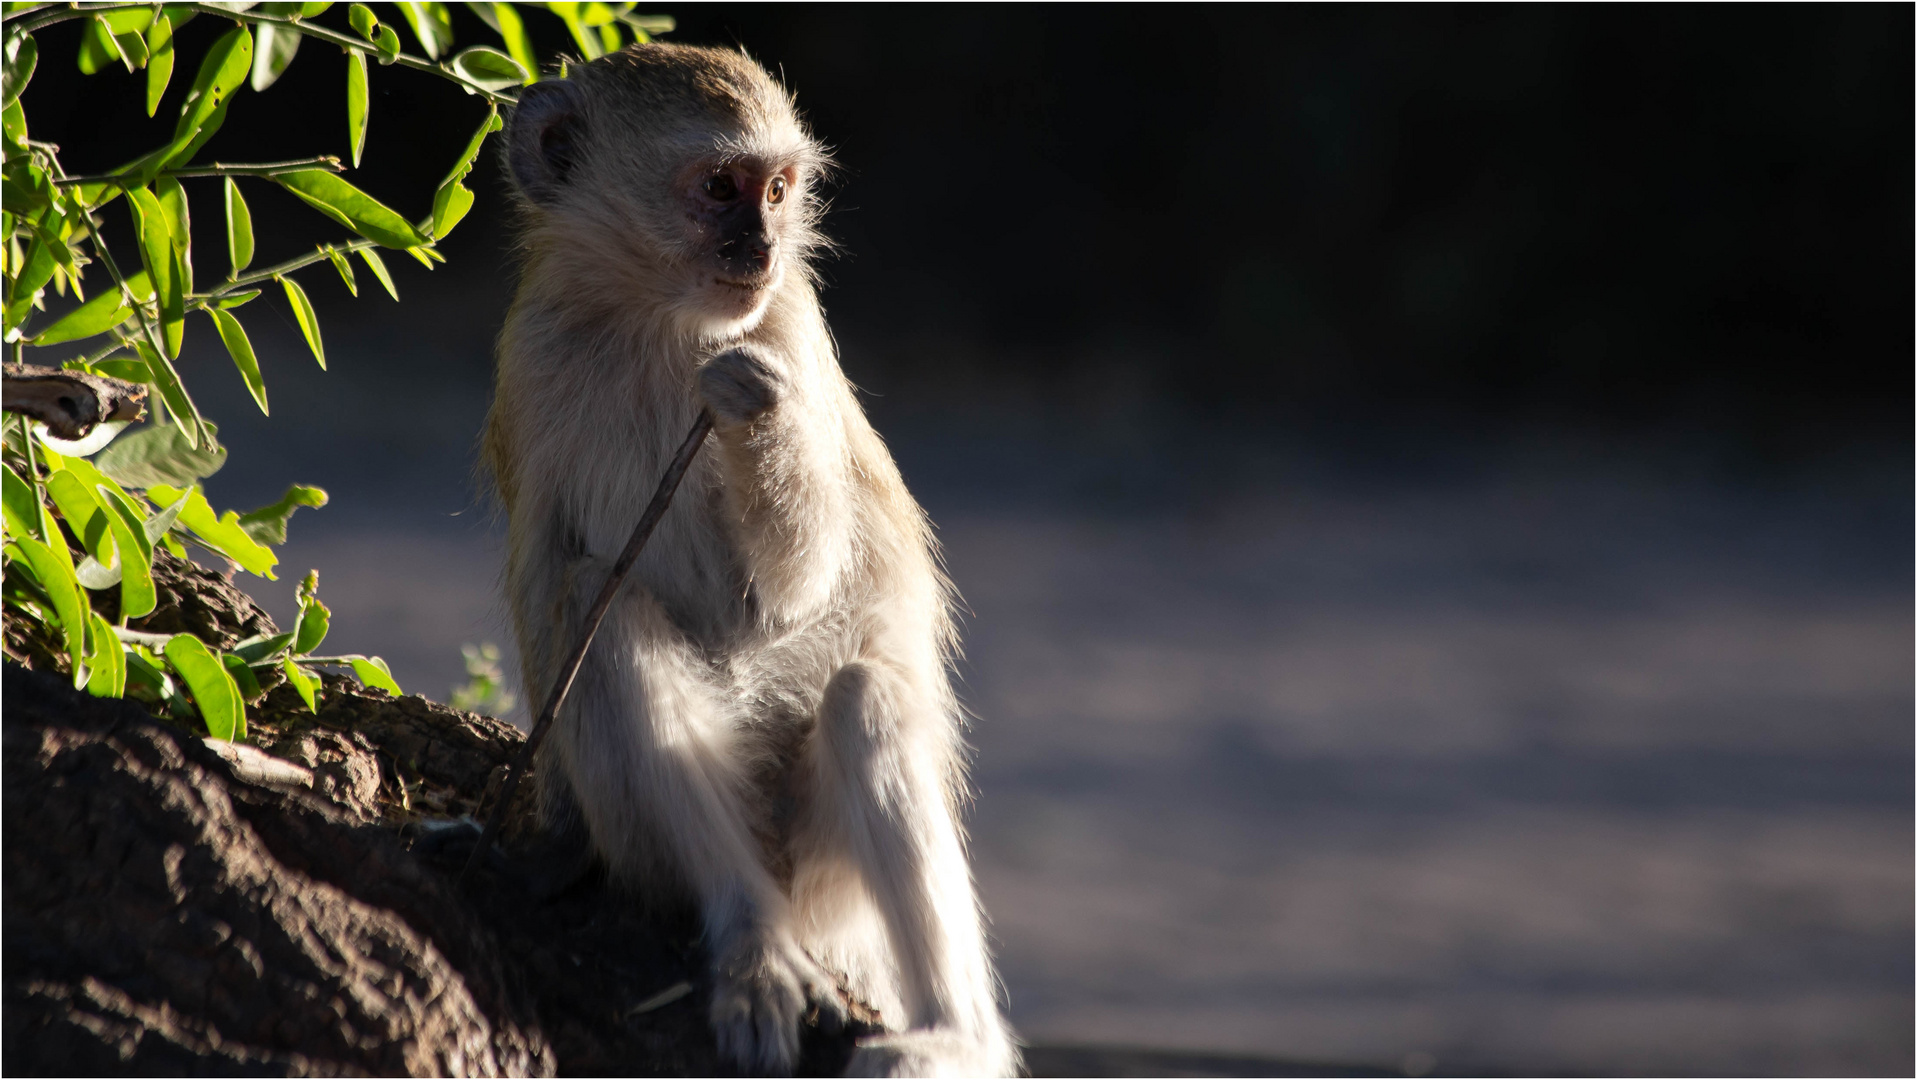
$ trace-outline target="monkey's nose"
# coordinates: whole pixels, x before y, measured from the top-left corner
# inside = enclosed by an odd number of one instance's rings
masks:
[[[723,243],[718,250],[719,256],[729,262],[755,272],[762,272],[768,269],[772,260],[773,242],[763,234],[743,236]]]

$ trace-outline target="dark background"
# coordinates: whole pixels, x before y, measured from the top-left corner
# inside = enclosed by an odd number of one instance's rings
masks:
[[[783,75],[844,165],[831,226],[845,253],[829,265],[827,298],[855,380],[882,395],[922,387],[1002,400],[1007,382],[1069,414],[1130,412],[1129,423],[1221,422],[1244,428],[1579,425],[1659,439],[1700,432],[1760,461],[1799,460],[1863,438],[1903,443],[1909,420],[1912,273],[1911,12],[1901,6],[1694,8],[900,8],[870,11],[680,6],[678,41],[742,45]],[[366,167],[354,179],[404,211],[417,212],[473,125],[476,105],[427,75],[379,68]],[[140,116],[125,74],[82,78],[52,48],[28,94],[37,136],[58,141],[72,170],[116,165],[169,126]],[[340,63],[312,44],[267,97],[242,96],[204,160],[264,160],[313,154],[312,125],[344,135]],[[504,191],[489,153],[476,211],[448,245],[452,265],[412,289],[456,289],[493,305],[506,295]],[[259,265],[310,242],[313,221],[268,185],[251,185],[263,236]],[[532,16],[542,50],[567,44],[554,19]],[[187,30],[186,57],[218,28],[206,19]],[[462,41],[488,35],[461,10]]]
[[[1913,12],[1908,6],[1558,7],[673,7],[677,41],[742,46],[785,78],[840,161],[825,298],[848,372],[940,532],[969,611],[963,694],[977,716],[975,855],[1016,1022],[1028,1037],[1505,1072],[1907,1074],[1911,1067]],[[494,598],[498,537],[471,469],[513,270],[504,182],[489,152],[472,183],[480,199],[433,272],[389,254],[404,303],[395,307],[363,273],[357,301],[320,265],[299,274],[321,312],[332,371],[317,371],[276,291],[240,311],[260,353],[275,416],[260,418],[207,325],[192,320],[181,371],[234,455],[208,489],[220,508],[260,505],[292,481],[322,484],[334,503],[295,519],[283,569],[320,567],[339,649],[387,655],[403,685],[436,696],[461,677],[459,643],[505,637]],[[48,32],[26,101],[34,137],[59,142],[70,170],[106,169],[160,141],[216,19],[187,27],[173,93],[152,121],[135,104],[143,76],[73,71],[70,27]],[[429,75],[377,67],[366,163],[351,179],[416,216],[484,109]],[[241,96],[202,160],[259,161],[345,151],[342,60],[309,40],[277,86]],[[247,182],[264,266],[333,236],[336,228],[266,182]],[[190,180],[202,281],[224,272],[216,180]],[[543,55],[567,46],[556,19],[527,14]],[[293,592],[285,574],[253,591],[283,613]],[[492,38],[456,7],[461,44]]]

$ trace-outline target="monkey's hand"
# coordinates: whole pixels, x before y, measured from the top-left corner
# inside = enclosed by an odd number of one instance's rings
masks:
[[[713,957],[714,984],[709,1015],[722,1055],[757,1075],[791,1075],[799,1054],[798,1028],[801,1016],[812,1006],[818,1007],[821,1026],[831,1028],[844,1025],[845,1011],[836,989],[836,980],[805,953],[787,933],[763,930],[738,932]]]
[[[778,405],[788,394],[788,382],[779,360],[767,350],[753,345],[741,345],[720,353],[700,368],[697,378],[699,391],[721,426],[735,426],[750,423]]]

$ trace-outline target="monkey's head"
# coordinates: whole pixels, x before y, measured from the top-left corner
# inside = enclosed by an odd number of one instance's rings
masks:
[[[526,88],[509,120],[505,142],[510,174],[527,210],[529,246],[576,265],[586,273],[566,276],[577,286],[606,291],[604,301],[662,317],[676,328],[709,340],[726,341],[754,328],[787,275],[808,273],[808,256],[821,242],[816,226],[822,205],[816,188],[829,158],[798,118],[790,94],[759,65],[739,52],[657,43],[635,45]]]

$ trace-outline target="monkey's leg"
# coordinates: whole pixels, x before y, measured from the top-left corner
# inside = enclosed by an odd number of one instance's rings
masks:
[[[850,1066],[848,1075],[1013,1075],[1018,1059],[999,1011],[971,877],[947,788],[957,766],[950,718],[894,666],[869,659],[845,665],[827,685],[807,759],[809,788],[798,849],[802,856],[847,858],[858,869],[885,925],[899,979],[906,1031],[865,1041]]]
[[[701,677],[701,666],[655,603],[643,597],[624,602],[611,613],[573,688],[569,714],[555,730],[551,750],[567,777],[595,844],[617,872],[631,879],[664,858],[698,898],[714,978],[710,1016],[722,1053],[741,1066],[762,1073],[790,1073],[797,1058],[799,1018],[812,1003],[831,1015],[841,1010],[832,978],[797,945],[789,902],[765,868],[747,823],[741,752],[718,696]]]

